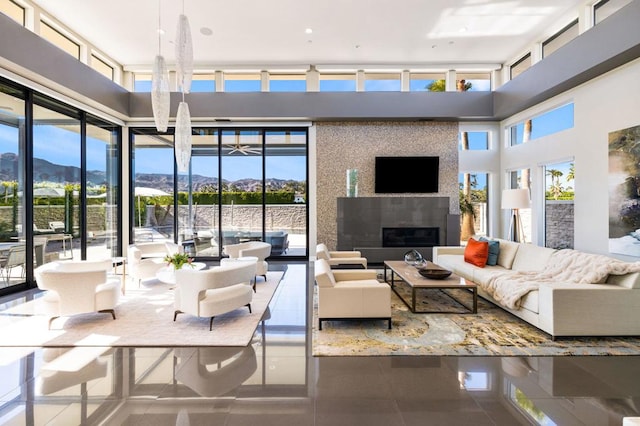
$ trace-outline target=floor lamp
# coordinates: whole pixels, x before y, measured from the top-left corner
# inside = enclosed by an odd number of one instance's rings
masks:
[[[519,209],[526,208],[530,208],[530,200],[529,189],[525,188],[523,189],[507,189],[503,190],[501,204],[502,209],[511,209],[512,211],[511,219],[509,229],[509,239],[518,242],[524,242],[524,231],[519,212]]]

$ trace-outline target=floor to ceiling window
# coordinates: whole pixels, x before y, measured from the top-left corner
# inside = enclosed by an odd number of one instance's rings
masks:
[[[17,84],[2,80],[0,86],[0,293],[14,292],[33,285],[33,269],[45,263],[57,260],[103,259],[120,255],[120,214],[119,207],[120,191],[120,127]]]
[[[262,132],[258,130],[225,130],[221,131],[222,153],[221,165],[222,189],[222,223],[223,245],[253,240],[262,241],[263,207],[262,190],[263,160]]]
[[[132,226],[132,241],[137,242],[164,240],[169,241],[175,241],[175,220],[176,216],[174,208],[174,169],[175,161],[173,145],[174,138],[172,134],[157,134],[154,129],[132,129],[131,136],[133,151],[131,156],[132,162],[132,178],[131,193],[133,197],[130,212],[130,222]]]
[[[23,164],[24,160],[25,114],[24,91],[0,84],[0,172],[1,176],[0,201],[0,268],[0,288],[5,288],[25,282],[25,251],[24,230],[21,226],[24,222],[24,185],[25,181]]]
[[[34,241],[47,241],[43,259],[45,263],[52,260],[80,258],[80,217],[81,125],[79,112],[39,96],[35,96],[33,110],[33,219]]]
[[[86,135],[86,161],[87,179],[86,192],[87,196],[86,221],[86,232],[87,240],[86,259],[99,259],[117,255],[119,221],[118,208],[120,194],[119,175],[120,177],[119,146],[120,131],[118,127],[89,116],[87,120]]]
[[[132,181],[135,192],[134,198],[133,241],[156,240],[176,241],[183,244],[186,250],[198,257],[224,257],[223,245],[251,241],[265,241],[272,244],[272,256],[307,256],[307,129],[216,128],[193,128],[192,152],[190,173],[177,174],[177,191],[173,197],[174,156],[173,149],[173,135],[155,135],[155,129],[133,129]],[[177,234],[171,233],[175,226]],[[172,214],[177,207],[177,215]]]
[[[265,180],[266,184],[265,193],[265,241],[272,245],[272,255],[305,255],[307,228],[307,130],[266,130],[265,135]]]

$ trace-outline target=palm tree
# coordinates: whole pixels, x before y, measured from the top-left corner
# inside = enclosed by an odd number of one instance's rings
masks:
[[[560,177],[563,176],[563,172],[559,170],[555,169],[548,169],[546,173],[548,175],[551,177],[551,184],[550,191],[554,199],[557,200],[564,190],[564,189],[560,183]]]

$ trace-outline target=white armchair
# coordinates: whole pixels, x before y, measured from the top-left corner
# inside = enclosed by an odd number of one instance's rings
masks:
[[[140,286],[141,282],[148,279],[155,278],[158,270],[165,266],[164,259],[165,256],[181,252],[181,248],[178,244],[167,242],[150,242],[148,243],[141,243],[130,245],[127,252],[128,274]]]
[[[246,306],[251,310],[250,304],[253,296],[252,283],[256,273],[256,265],[251,262],[238,262],[227,265],[203,270],[196,270],[184,267],[176,271],[176,286],[174,294],[174,322],[180,313],[186,313],[201,317],[210,317],[210,332],[212,327],[215,316]]]
[[[43,298],[46,311],[51,316],[48,324],[50,329],[52,321],[59,317],[91,312],[110,313],[115,321],[116,317],[114,309],[119,299],[121,283],[120,278],[107,276],[112,266],[111,259],[97,261],[67,261],[61,262],[57,261],[45,264],[35,269],[36,282],[39,288],[48,291]]]
[[[317,244],[316,253],[316,259],[325,259],[331,267],[343,267],[347,266],[353,268],[367,268],[367,259],[361,256],[361,251],[330,251],[325,244]]]
[[[377,271],[365,269],[343,270],[332,270],[326,260],[320,259],[315,261],[315,278],[318,288],[318,308],[319,330],[322,330],[322,322],[332,320],[387,320],[388,328],[391,329],[391,292],[390,285],[377,281]]]
[[[265,259],[271,255],[271,244],[260,241],[251,241],[235,244],[228,244],[223,246],[224,252],[230,258],[235,259],[249,256],[258,258],[257,263],[257,270],[256,275],[263,276],[265,281],[268,268],[268,264]]]

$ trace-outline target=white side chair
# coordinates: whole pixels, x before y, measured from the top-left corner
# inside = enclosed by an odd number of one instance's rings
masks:
[[[137,246],[131,246],[128,248],[127,259],[127,272],[130,278],[140,286],[142,281],[156,277],[156,273],[165,266],[164,260],[164,255],[161,257],[142,258],[142,252]]]
[[[333,268],[349,267],[354,268],[367,268],[367,259],[361,256],[361,251],[330,251],[325,244],[322,243],[317,245],[316,252],[316,258],[326,260],[329,265]]]
[[[265,281],[268,268],[268,264],[265,259],[271,255],[271,245],[268,243],[260,241],[250,241],[241,243],[224,245],[223,249],[225,254],[229,255],[229,258],[235,259],[245,257],[257,257],[257,270],[256,275],[263,276]]]
[[[48,291],[43,298],[45,305],[46,312],[51,316],[48,324],[50,329],[52,321],[61,316],[69,316],[84,313],[98,312],[103,313],[110,313],[115,321],[116,317],[114,309],[119,299],[121,283],[120,278],[107,276],[112,267],[111,259],[98,261],[66,261],[62,262],[56,261],[38,267],[34,271],[38,288]]]
[[[185,313],[201,317],[210,317],[210,332],[212,327],[215,316],[246,306],[251,314],[251,303],[253,295],[252,282],[256,273],[256,265],[252,262],[238,262],[227,265],[203,270],[196,270],[184,267],[176,271],[176,287],[174,291],[174,322],[180,313]]]
[[[342,270],[332,270],[326,260],[320,259],[315,261],[315,278],[318,288],[318,308],[319,330],[322,330],[322,322],[332,320],[387,320],[388,328],[391,329],[391,292],[390,285],[377,281],[377,271],[364,269]]]

